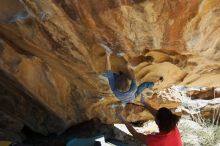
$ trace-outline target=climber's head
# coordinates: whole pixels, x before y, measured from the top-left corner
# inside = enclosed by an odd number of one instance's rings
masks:
[[[129,80],[128,75],[120,71],[119,70],[119,75],[116,81],[116,88],[122,91],[127,91],[129,87]]]
[[[155,120],[158,126],[160,131],[167,132],[168,132],[175,128],[180,118],[181,117],[179,117],[171,112],[168,108],[162,107],[164,108],[161,108],[157,111]]]

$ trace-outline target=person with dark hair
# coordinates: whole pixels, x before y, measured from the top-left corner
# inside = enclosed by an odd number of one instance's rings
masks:
[[[123,116],[117,111],[118,116],[120,120],[124,123],[129,131],[133,136],[134,138],[139,140],[148,146],[182,146],[181,136],[177,127],[177,124],[180,118],[180,117],[174,114],[167,108],[163,107],[158,110],[157,110],[153,108],[147,103],[144,100],[144,96],[143,98],[142,96],[141,101],[149,112],[154,116],[156,124],[157,124],[159,129],[159,133],[150,134],[146,135],[141,133],[139,133],[133,128],[131,124],[127,122]]]
[[[163,77],[161,77],[155,82],[145,82],[138,86],[132,69],[127,65],[128,73],[129,74],[126,74],[120,71],[119,74],[115,73],[114,74],[111,70],[110,56],[112,52],[111,51],[107,46],[103,45],[104,48],[105,46],[106,52],[106,57],[107,55],[106,62],[106,70],[107,70],[104,76],[108,78],[109,84],[113,93],[123,104],[126,104],[133,101],[135,98],[136,97],[140,95],[145,88],[152,88],[154,85],[159,83],[163,81]],[[130,85],[129,86],[129,81],[131,81]]]

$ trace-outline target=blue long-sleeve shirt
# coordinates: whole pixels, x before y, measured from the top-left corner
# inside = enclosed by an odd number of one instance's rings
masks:
[[[110,86],[112,91],[117,98],[120,99],[121,102],[126,104],[133,101],[135,98],[136,97],[146,88],[150,88],[154,86],[154,83],[152,82],[145,82],[141,84],[141,85],[137,87],[137,83],[136,80],[131,80],[131,84],[129,90],[124,92],[117,89],[116,86],[116,82],[118,75],[119,74],[116,74],[109,70],[110,71],[107,71],[105,75],[108,79],[109,83]]]
[[[111,89],[115,96],[121,100],[121,102],[126,103],[128,103],[132,101],[135,97],[135,93],[137,89],[137,85],[136,80],[132,80],[131,83],[129,90],[124,92],[117,89],[116,86],[116,80],[118,76],[118,75],[114,73],[111,71],[107,71],[106,74],[107,79],[108,77],[109,84],[111,88]]]
[[[136,97],[140,95],[140,93],[142,93],[145,88],[152,88],[154,86],[154,82],[146,82],[142,83],[141,85],[139,85],[135,94],[135,98]]]

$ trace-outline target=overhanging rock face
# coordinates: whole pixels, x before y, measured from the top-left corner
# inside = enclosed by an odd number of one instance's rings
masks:
[[[138,83],[155,80],[159,76],[164,76],[164,81],[158,89],[165,88],[175,84],[195,86],[220,86],[220,63],[219,38],[220,4],[218,0],[193,0],[189,1],[161,0],[67,0],[1,0],[0,5],[0,83],[3,91],[0,96],[1,111],[5,114],[4,118],[12,119],[18,123],[16,130],[20,130],[24,124],[38,132],[44,134],[61,132],[70,126],[87,120],[93,117],[97,117],[108,123],[118,122],[110,108],[112,104],[117,104],[118,100],[113,97],[107,82],[101,75],[105,70],[105,51],[101,44],[107,45],[114,51],[111,60],[113,71],[126,71],[126,63],[141,63],[134,68]],[[128,112],[127,119],[131,121],[144,119],[148,116],[133,116]],[[141,111],[138,102],[127,107],[128,111]],[[150,64],[141,59],[140,55],[152,56],[155,60]],[[100,100],[100,96],[105,97],[104,101]],[[123,52],[124,57],[117,56]],[[164,104],[174,104],[168,101]],[[154,107],[160,107],[155,102]],[[12,105],[14,110],[9,109]]]

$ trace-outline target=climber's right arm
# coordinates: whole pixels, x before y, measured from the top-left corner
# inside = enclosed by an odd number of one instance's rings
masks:
[[[110,58],[110,54],[108,53],[106,53],[106,70],[109,71],[111,70],[111,65]]]
[[[147,103],[145,101],[144,96],[141,96],[141,102],[148,111],[155,117],[156,117],[157,110],[152,107]]]

